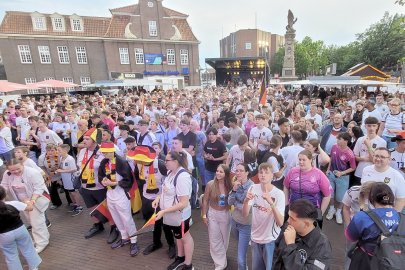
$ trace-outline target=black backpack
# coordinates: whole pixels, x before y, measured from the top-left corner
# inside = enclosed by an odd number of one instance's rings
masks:
[[[385,225],[377,214],[371,211],[367,211],[366,213],[374,222],[381,231],[381,233],[378,239],[377,246],[375,250],[375,255],[371,257],[370,264],[370,270],[381,270],[385,269],[396,270],[404,269],[405,259],[405,214],[399,213],[400,217],[400,221],[398,226],[396,230],[391,233]]]

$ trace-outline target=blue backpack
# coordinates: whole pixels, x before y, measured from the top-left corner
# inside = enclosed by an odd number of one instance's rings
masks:
[[[176,187],[178,175],[179,177],[180,173],[185,172],[190,175],[190,176],[192,183],[192,192],[190,198],[190,204],[192,209],[196,209],[197,205],[198,193],[199,187],[197,179],[192,176],[188,171],[184,169],[180,169],[175,176],[174,180],[173,182],[175,187]],[[177,196],[176,197],[177,199]]]

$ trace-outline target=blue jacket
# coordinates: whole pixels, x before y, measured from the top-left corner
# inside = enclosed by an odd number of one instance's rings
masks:
[[[322,130],[320,134],[321,138],[320,147],[323,149],[325,149],[326,144],[329,139],[331,132],[333,128],[333,125],[330,124],[330,125],[325,126]],[[340,132],[346,132],[347,130],[347,128],[343,126],[342,125]]]

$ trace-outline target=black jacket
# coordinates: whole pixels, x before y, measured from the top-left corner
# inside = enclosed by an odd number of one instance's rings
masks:
[[[133,184],[134,178],[130,167],[127,161],[124,159],[118,156],[116,156],[116,173],[120,175],[122,177],[121,181],[118,182],[118,185],[122,188],[127,192],[130,190]],[[98,179],[101,185],[101,182],[104,177],[110,178],[108,177],[110,176],[106,174],[105,165],[110,161],[106,158],[101,161],[99,168],[98,175]]]
[[[332,255],[331,245],[327,237],[322,232],[319,227],[315,227],[309,234],[303,237],[297,235],[296,244],[286,245],[283,235],[281,233],[279,240],[280,240],[275,251],[274,258],[275,262],[274,263],[273,270],[279,270],[283,269],[290,270],[325,270],[330,269],[330,262]]]

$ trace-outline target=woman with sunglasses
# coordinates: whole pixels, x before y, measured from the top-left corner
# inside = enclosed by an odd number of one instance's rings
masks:
[[[403,112],[401,112],[401,100],[397,98],[393,98],[389,103],[388,102],[390,111],[384,115],[381,121],[378,131],[378,135],[382,137],[387,143],[387,149],[395,148],[397,144],[390,140],[395,137],[397,133],[405,129],[405,116]]]
[[[173,232],[177,245],[177,256],[174,262],[168,266],[167,270],[190,270],[195,269],[191,263],[194,249],[194,241],[189,231],[191,224],[191,206],[189,201],[192,191],[192,182],[191,177],[187,170],[187,158],[185,154],[181,152],[170,151],[167,155],[165,160],[166,166],[169,172],[162,186],[162,194],[155,199],[152,203],[152,207],[156,209],[159,203],[161,209],[156,215],[157,220],[163,218],[163,222],[164,226]]]
[[[226,253],[228,248],[230,232],[230,207],[228,204],[228,195],[232,188],[232,184],[230,176],[230,171],[229,167],[221,163],[217,168],[214,179],[207,184],[204,195],[201,209],[201,213],[203,221],[208,227],[210,247],[210,253],[215,265],[215,270],[221,270],[227,268],[227,262]]]
[[[249,173],[249,169],[248,165],[244,163],[240,163],[240,164],[236,166],[236,178],[233,183],[233,187],[228,197],[228,203],[230,206],[234,206],[234,210],[232,214],[231,226],[233,234],[234,234],[238,241],[238,270],[247,270],[247,254],[249,243],[251,236],[251,214],[246,217],[242,214],[243,207],[243,203],[246,197],[247,192],[253,184],[253,181],[248,178]]]

